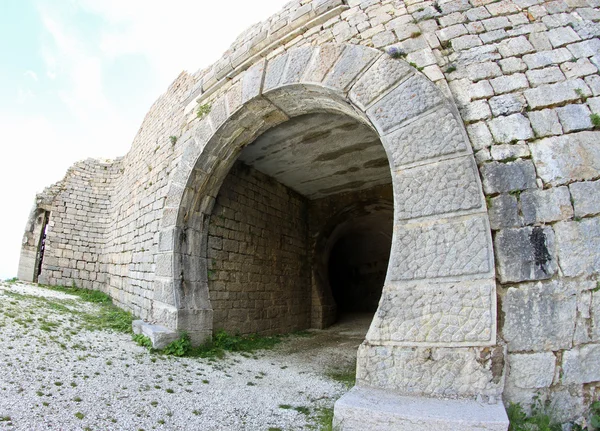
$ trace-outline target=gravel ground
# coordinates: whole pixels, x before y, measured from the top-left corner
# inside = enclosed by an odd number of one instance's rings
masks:
[[[279,430],[320,429],[318,416],[348,389],[345,385],[328,377],[328,371],[353,367],[357,347],[364,338],[368,317],[342,323],[324,331],[315,331],[312,337],[291,337],[273,349],[251,355],[230,353],[223,359],[174,358],[152,353],[134,343],[128,334],[86,330],[80,313],[95,313],[97,305],[82,301],[77,297],[21,283],[12,284],[0,282],[0,430]]]

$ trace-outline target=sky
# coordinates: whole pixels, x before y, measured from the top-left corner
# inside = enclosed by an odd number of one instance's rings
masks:
[[[215,62],[245,29],[279,11],[288,0],[261,0],[257,2],[242,0],[203,1],[195,0],[0,0],[0,181],[0,280],[16,277],[21,243],[27,218],[37,193],[63,177],[68,167],[77,161],[90,157],[110,159],[126,154],[149,107],[184,69],[192,73]]]

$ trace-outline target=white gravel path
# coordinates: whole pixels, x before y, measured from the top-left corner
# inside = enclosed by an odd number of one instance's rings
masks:
[[[333,368],[345,368],[353,363],[357,346],[364,337],[363,327],[340,327],[331,331],[317,331],[315,336],[307,338],[291,338],[273,350],[260,352],[255,355],[228,354],[226,358],[217,360],[169,357],[150,353],[132,341],[130,335],[101,331],[77,330],[77,316],[55,310],[52,303],[80,310],[94,310],[95,305],[83,302],[75,297],[30,285],[0,283],[0,430],[281,430],[320,429],[316,422],[319,409],[329,408],[348,388],[324,375]],[[308,414],[297,411],[292,407],[308,407]],[[293,408],[280,408],[286,404]]]

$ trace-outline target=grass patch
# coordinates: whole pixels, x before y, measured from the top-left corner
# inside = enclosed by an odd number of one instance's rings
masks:
[[[355,385],[356,381],[356,371],[354,367],[350,369],[338,370],[333,370],[326,373],[328,377],[336,381],[345,385],[349,389]]]
[[[321,408],[317,411],[316,420],[316,425],[319,431],[334,431],[333,425],[333,421],[334,413],[333,407],[329,407],[327,408]]]

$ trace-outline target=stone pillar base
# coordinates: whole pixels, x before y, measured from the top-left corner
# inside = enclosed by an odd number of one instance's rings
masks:
[[[482,403],[472,400],[453,400],[406,396],[402,396],[383,390],[356,386],[335,403],[333,428],[342,431],[433,431],[506,431],[509,425],[509,421],[502,403],[490,404]]]

